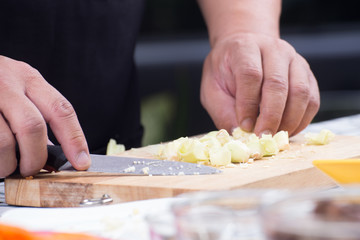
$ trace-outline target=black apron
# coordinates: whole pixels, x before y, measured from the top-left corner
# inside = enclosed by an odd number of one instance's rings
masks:
[[[62,93],[74,106],[88,142],[91,152],[103,152],[109,139],[114,138],[120,143],[125,144],[127,148],[141,146],[142,128],[140,122],[138,89],[133,58],[135,41],[139,30],[143,8],[143,0],[0,0],[0,54],[18,60],[26,62],[38,70],[48,82]],[[49,133],[51,140],[56,142],[50,131]]]

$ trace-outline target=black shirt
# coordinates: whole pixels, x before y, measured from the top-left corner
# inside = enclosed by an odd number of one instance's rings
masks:
[[[142,134],[142,128],[140,123],[138,89],[133,58],[134,48],[140,24],[143,7],[143,0],[0,0],[0,54],[14,59],[26,62],[38,70],[48,82],[62,93],[74,106],[88,142],[91,153],[103,151],[109,139],[114,138],[120,143],[125,144],[127,148],[140,146]],[[50,132],[51,140],[56,142]]]

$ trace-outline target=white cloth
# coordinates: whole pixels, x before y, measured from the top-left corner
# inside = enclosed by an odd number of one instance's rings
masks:
[[[321,131],[323,129],[327,129],[338,135],[355,136],[360,136],[360,114],[349,116],[334,119],[316,123],[311,124],[302,132],[312,132],[317,133]]]

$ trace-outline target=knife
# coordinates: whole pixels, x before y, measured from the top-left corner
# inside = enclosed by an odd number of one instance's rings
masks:
[[[200,175],[221,173],[222,171],[216,168],[199,164],[175,161],[138,158],[134,157],[114,156],[91,154],[90,155],[92,162],[90,168],[86,171],[91,172],[116,173],[128,175],[150,175],[158,176],[181,175]],[[47,145],[48,157],[46,165],[48,169],[59,171],[76,171],[66,158],[60,145]]]

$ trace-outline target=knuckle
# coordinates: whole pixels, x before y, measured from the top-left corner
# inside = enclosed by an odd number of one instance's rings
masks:
[[[267,118],[268,123],[271,124],[277,123],[280,122],[280,116],[282,115],[273,109],[267,109],[267,110],[263,115],[266,120]]]
[[[309,100],[310,96],[310,89],[309,85],[305,84],[298,84],[293,87],[292,92],[296,97],[302,101],[306,101]]]
[[[287,79],[283,76],[279,74],[271,74],[273,75],[269,76],[267,80],[268,80],[266,84],[268,89],[273,91],[276,92],[287,92],[288,88]]]
[[[83,144],[85,140],[84,141],[84,136],[82,130],[80,129],[76,130],[74,130],[71,134],[70,141],[75,145],[81,145]]]
[[[280,47],[285,48],[292,49],[291,45],[286,41],[282,39],[280,39],[277,41],[277,45]]]
[[[260,114],[262,115],[263,119],[266,119],[266,121],[272,122],[272,123],[280,121],[283,112],[283,108],[275,106],[264,106],[260,108]]]
[[[31,82],[38,81],[40,77],[41,78],[42,78],[40,72],[36,69],[32,67],[28,64],[24,62],[20,62],[19,65],[20,68],[24,77],[24,78],[27,82]]]
[[[232,39],[230,42],[231,45],[229,46],[233,47],[230,49],[235,49],[244,48],[242,47],[246,46],[251,43],[251,40],[248,35],[242,35],[241,37],[236,39]]]
[[[242,35],[241,33],[237,39],[237,41],[234,41],[238,43],[238,45],[245,47],[250,46],[248,45],[253,45],[256,40],[257,37],[253,34],[249,33],[243,33]]]
[[[76,116],[75,111],[71,103],[64,98],[60,98],[56,100],[55,100],[51,107],[52,111],[57,117],[64,118],[71,118]]]
[[[319,111],[320,107],[320,101],[319,99],[315,97],[311,97],[309,102],[308,107],[309,110],[314,112],[315,113]]]
[[[245,111],[250,111],[254,112],[258,111],[259,105],[260,100],[258,96],[255,97],[251,96],[241,96],[243,97],[238,97],[236,98],[237,104],[237,106],[241,106],[242,111],[247,112]]]
[[[13,61],[13,60],[5,56],[1,55],[0,56],[0,65],[3,67],[8,67],[9,63]]]
[[[263,77],[262,70],[258,67],[254,65],[248,64],[244,66],[241,74],[245,79],[248,78],[250,78],[253,82],[254,80],[258,81],[261,81],[262,77]]]
[[[30,117],[32,118],[25,119],[24,123],[21,126],[19,130],[16,134],[25,135],[31,135],[35,134],[41,136],[46,134],[47,130],[45,122],[42,118]]]
[[[9,71],[7,67],[8,66],[1,66],[0,69],[0,91],[7,92],[12,90],[12,85],[11,81],[9,77]]]
[[[298,61],[305,66],[305,68],[310,70],[310,66],[306,59],[302,56],[298,54],[296,56],[296,60]]]
[[[7,77],[2,74],[1,69],[0,71],[0,92],[4,93],[9,92],[13,92],[13,87],[11,83],[12,82],[6,81]]]
[[[294,47],[286,41],[281,39],[277,42],[276,46],[277,44],[278,49],[281,49],[290,56],[295,57],[296,55],[296,51]]]

